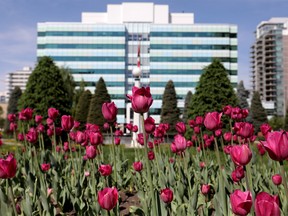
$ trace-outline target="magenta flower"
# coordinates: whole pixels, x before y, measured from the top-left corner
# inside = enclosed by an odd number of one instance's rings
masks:
[[[282,176],[280,174],[276,174],[272,176],[272,180],[275,185],[277,186],[281,184],[282,182]]]
[[[207,129],[213,131],[218,129],[221,128],[222,124],[221,120],[222,114],[223,113],[214,112],[210,112],[208,113],[207,113],[204,120],[204,124]]]
[[[201,192],[203,195],[207,195],[210,191],[211,186],[207,184],[203,184],[201,187]]]
[[[137,113],[144,113],[148,112],[149,109],[153,102],[152,96],[150,92],[150,87],[146,87],[138,88],[134,86],[133,85],[132,91],[132,95],[127,95],[127,97],[131,102],[133,111]]]
[[[145,121],[144,119],[144,125],[146,133],[150,134],[154,132],[155,128],[155,121],[152,117],[148,117]]]
[[[102,104],[102,112],[104,119],[108,122],[113,122],[116,120],[117,112],[118,114],[118,109],[115,104],[116,103],[112,102],[110,103],[106,102]]]
[[[38,134],[36,129],[32,127],[31,127],[26,135],[26,140],[31,143],[36,143],[38,140]]]
[[[9,122],[15,122],[16,120],[16,115],[15,114],[11,114],[11,113],[7,115],[7,118]]]
[[[274,196],[269,194],[265,192],[261,192],[256,195],[256,199],[255,200],[254,205],[256,216],[280,216],[281,214],[279,204],[279,199],[277,195]]]
[[[55,108],[49,108],[48,111],[48,117],[54,121],[58,116],[59,115],[59,111]]]
[[[63,130],[68,132],[73,128],[74,124],[74,120],[72,116],[68,115],[63,115],[61,118],[61,126]]]
[[[47,163],[43,163],[42,165],[41,163],[41,169],[43,172],[47,172],[50,168],[50,164],[49,163],[45,164]]]
[[[106,209],[108,211],[112,210],[117,204],[118,200],[118,193],[117,189],[113,187],[111,188],[106,187],[98,192],[98,202],[101,208]]]
[[[37,115],[36,114],[35,119],[36,124],[40,124],[42,121],[43,117],[41,115]]]
[[[9,178],[13,178],[15,176],[17,169],[17,162],[13,155],[11,154],[10,153],[6,159],[0,158],[0,178],[5,179]]]
[[[243,166],[239,166],[231,173],[231,177],[233,181],[234,182],[238,182],[245,177],[245,174]]]
[[[232,210],[235,215],[244,216],[248,215],[250,213],[253,201],[252,200],[252,195],[250,191],[243,192],[240,190],[236,190],[230,195],[230,199]]]
[[[162,189],[160,192],[160,196],[161,200],[165,203],[171,203],[173,199],[173,191],[169,188],[164,188],[166,189]]]
[[[235,145],[231,147],[230,154],[232,160],[235,164],[239,166],[243,166],[247,165],[250,161],[252,157],[252,153],[248,145]]]
[[[98,169],[98,170],[102,176],[109,176],[112,172],[112,166],[109,164],[105,165],[100,165]]]
[[[29,108],[26,108],[22,110],[19,114],[19,120],[24,121],[28,121],[32,119],[33,117],[33,109]]]
[[[272,160],[281,161],[285,160],[288,156],[288,137],[286,132],[284,131],[276,131],[272,132],[268,132],[266,142],[265,141],[261,142],[264,146],[269,155]]]
[[[143,163],[140,161],[136,161],[138,162],[134,162],[133,165],[133,169],[138,172],[142,171],[143,167]]]
[[[89,145],[91,146],[86,146],[86,155],[88,159],[94,159],[96,157],[97,153],[96,147],[94,146],[93,146]]]
[[[185,150],[187,147],[187,142],[185,138],[186,137],[181,136],[183,135],[178,134],[174,136],[174,142],[173,142],[175,146],[177,152],[181,152],[185,151]]]
[[[178,122],[177,124],[176,122],[175,128],[179,134],[180,134],[184,135],[186,131],[186,126],[184,122]]]

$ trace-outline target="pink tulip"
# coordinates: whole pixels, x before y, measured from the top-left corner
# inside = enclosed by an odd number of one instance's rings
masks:
[[[18,126],[16,123],[12,122],[11,122],[9,126],[10,131],[16,131]]]
[[[50,128],[48,128],[47,131],[47,135],[50,137],[54,135],[54,131]]]
[[[93,132],[100,132],[100,127],[98,125],[89,123],[86,123],[85,127],[86,125],[86,131]]]
[[[251,210],[252,204],[252,195],[250,191],[242,192],[243,191],[236,189],[230,196],[230,200],[232,208],[232,212],[237,215],[241,216],[245,216],[249,214]]]
[[[266,136],[268,133],[269,132],[273,131],[272,130],[271,126],[269,124],[265,123],[261,125],[260,128],[261,131],[264,137],[266,137]]]
[[[49,108],[48,111],[48,117],[54,121],[58,116],[59,115],[59,111],[57,109],[53,108]]]
[[[288,137],[286,132],[284,131],[275,131],[273,132],[269,132],[268,131],[266,143],[265,141],[261,142],[264,146],[269,155],[272,160],[281,161],[285,160],[288,156]]]
[[[134,125],[132,129],[132,132],[136,132],[134,133],[138,132],[138,126],[136,125]]]
[[[80,122],[79,122],[75,120],[74,121],[74,126],[73,124],[74,129],[78,129],[80,125]]]
[[[106,187],[98,192],[98,202],[101,208],[102,208],[108,211],[112,210],[117,204],[118,200],[118,193],[117,189],[113,187],[111,188]]]
[[[280,174],[276,174],[272,176],[272,180],[275,185],[277,186],[281,184],[282,182],[282,176]]]
[[[35,119],[36,124],[40,124],[42,121],[43,117],[41,115],[37,115],[36,114]]]
[[[203,195],[207,195],[210,191],[210,188],[211,186],[207,184],[203,184],[201,187],[201,192]]]
[[[120,145],[121,139],[122,138],[116,137],[114,139],[114,144],[116,145]]]
[[[97,132],[90,132],[89,135],[90,144],[92,145],[96,145],[94,146],[101,144],[103,141],[103,137],[101,133]]]
[[[47,164],[43,163],[42,165],[41,163],[41,169],[43,172],[47,172],[50,168],[50,164],[48,162]]]
[[[196,126],[193,128],[195,134],[199,134],[200,132],[200,127]]]
[[[45,129],[44,125],[40,123],[38,124],[36,129],[38,133],[44,133]]]
[[[203,124],[204,118],[201,116],[197,116],[195,119],[195,123],[199,126],[201,126]]]
[[[265,148],[264,147],[261,143],[258,143],[257,146],[258,151],[261,156],[263,156],[266,152]]]
[[[46,124],[49,126],[52,126],[54,122],[51,118],[47,118],[46,120]]]
[[[222,129],[217,129],[214,133],[216,137],[220,137],[222,134]]]
[[[228,132],[224,133],[223,137],[225,141],[230,142],[232,138],[232,133],[231,132]]]
[[[183,135],[178,134],[174,136],[174,142],[177,152],[181,152],[185,151],[185,150],[187,147],[187,142],[185,138],[186,137],[181,136]]]
[[[175,126],[176,129],[179,134],[184,135],[186,131],[186,126],[184,122],[178,122]]]
[[[133,85],[132,91],[132,95],[127,95],[127,97],[131,102],[133,111],[137,113],[144,113],[148,112],[149,109],[153,102],[152,96],[150,92],[150,87],[146,87],[138,88],[134,86]]]
[[[17,135],[17,139],[20,141],[24,141],[25,138],[23,134],[21,133],[20,133]]]
[[[35,128],[31,127],[26,135],[26,140],[31,143],[36,143],[38,140],[38,134]]]
[[[230,151],[230,155],[232,160],[235,164],[239,166],[243,166],[247,165],[250,161],[252,157],[252,153],[248,145],[233,145]]]
[[[192,147],[193,146],[193,142],[190,140],[188,140],[187,143],[187,147]]]
[[[126,127],[125,125],[126,129],[128,129],[130,131],[132,131],[133,125],[134,124],[129,123],[127,125],[126,123]]]
[[[247,122],[241,122],[240,125],[240,127],[238,131],[237,130],[237,135],[241,136],[243,138],[248,138],[252,136],[253,136],[254,132],[254,126],[251,124]]]
[[[142,171],[143,167],[143,163],[140,161],[136,161],[138,162],[134,162],[133,165],[133,169],[138,172]]]
[[[228,105],[223,108],[223,113],[228,116],[230,117],[231,115],[232,110],[232,106]]]
[[[173,199],[173,191],[169,188],[164,188],[166,189],[162,189],[160,192],[160,196],[161,200],[165,203],[171,203]]]
[[[11,113],[7,115],[7,118],[9,122],[15,122],[16,120],[16,115],[15,114],[11,114]]]
[[[245,174],[243,166],[240,166],[236,167],[236,169],[231,173],[231,177],[234,182],[238,182],[245,177]]]
[[[109,176],[112,172],[112,166],[109,164],[105,165],[100,165],[98,169],[99,173],[103,176]]]
[[[96,147],[94,146],[86,146],[86,155],[88,159],[94,159],[96,157],[97,153]]]
[[[224,146],[223,149],[223,150],[225,154],[230,155],[231,150],[232,146],[233,145],[226,145],[228,146]]]
[[[192,128],[193,128],[197,125],[194,119],[190,120],[189,119],[188,123],[191,129]]]
[[[13,155],[11,154],[10,153],[6,159],[0,158],[0,178],[5,179],[9,178],[13,178],[15,176],[17,169],[17,162]]]
[[[75,140],[76,143],[81,144],[85,141],[86,141],[86,137],[85,133],[81,131],[77,131],[76,133]]]
[[[114,135],[118,137],[121,136],[123,136],[123,131],[119,129],[115,131]]]
[[[19,114],[19,120],[24,121],[28,121],[32,119],[33,117],[33,109],[29,108],[26,108],[22,110]]]
[[[68,115],[63,115],[61,118],[61,126],[63,130],[68,132],[73,128],[74,124],[74,120],[72,116]]]
[[[118,114],[118,109],[115,104],[116,103],[112,102],[110,103],[106,102],[102,104],[102,112],[104,119],[108,122],[113,122],[116,120],[117,112]]]
[[[144,125],[146,133],[150,134],[154,132],[155,128],[155,121],[152,117],[148,117],[145,121],[144,119]]]
[[[205,168],[206,165],[205,162],[199,162],[200,169],[201,168]]]
[[[103,129],[106,131],[107,131],[111,128],[110,127],[109,123],[105,122],[103,125]]]
[[[63,148],[64,152],[66,152],[70,150],[69,143],[68,142],[64,142],[64,144]]]
[[[279,206],[279,199],[277,195],[274,196],[269,194],[265,192],[261,192],[257,194],[254,205],[256,216],[280,216],[281,214]]]
[[[136,139],[139,144],[143,146],[144,144],[144,137],[143,133],[139,133],[138,135],[137,133],[137,139]],[[148,139],[148,138],[147,134],[148,135],[147,133],[146,136],[146,143]]]
[[[148,153],[148,159],[150,160],[154,160],[155,159],[155,155],[153,151],[151,149]]]
[[[214,112],[211,112],[207,113],[204,120],[204,124],[207,129],[212,131],[216,130],[220,128],[222,124],[221,121],[222,113]]]

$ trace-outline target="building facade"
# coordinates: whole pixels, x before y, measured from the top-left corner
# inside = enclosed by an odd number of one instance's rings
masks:
[[[266,108],[268,115],[273,116],[271,115],[285,116],[287,105],[287,97],[288,89],[287,90],[288,73],[288,17],[286,18],[272,18],[268,21],[261,22],[257,27],[255,34],[256,39],[251,48],[251,54],[252,82],[253,91],[259,91],[264,108]]]
[[[6,101],[9,101],[10,96],[15,87],[19,86],[18,87],[22,90],[23,93],[26,88],[26,85],[28,81],[29,77],[32,72],[32,68],[30,67],[23,67],[23,69],[22,70],[18,70],[14,72],[8,73],[6,76],[6,84],[7,90]]]
[[[119,109],[118,121],[122,123],[130,122],[132,119],[131,104],[126,100],[125,95],[130,94],[134,81],[132,71],[137,63],[137,50],[140,43],[141,67],[142,71],[141,82],[142,86],[150,86],[154,101],[149,113],[158,123],[162,104],[162,97],[167,81],[173,80],[178,98],[178,108],[183,108],[186,94],[189,90],[194,92],[203,68],[212,62],[213,57],[220,59],[228,71],[232,83],[236,88],[237,80],[237,26],[226,24],[194,24],[194,13],[170,13],[168,5],[156,5],[152,3],[124,3],[117,5],[108,5],[106,13],[82,13],[82,22],[64,23],[50,22],[38,23],[37,52],[37,57],[48,56],[52,57],[58,66],[70,67],[76,82],[85,81],[89,90],[93,93],[97,81],[100,77],[104,78],[109,93]]]

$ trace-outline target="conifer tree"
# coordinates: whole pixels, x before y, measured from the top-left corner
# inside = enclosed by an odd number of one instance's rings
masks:
[[[88,116],[87,121],[89,123],[97,124],[98,126],[102,127],[105,122],[105,120],[102,114],[102,104],[105,102],[109,102],[111,101],[109,93],[108,93],[104,79],[101,76],[97,83],[94,95],[92,97],[90,104]]]
[[[60,70],[61,75],[63,79],[65,87],[67,90],[68,95],[68,99],[70,103],[71,108],[73,104],[73,99],[74,97],[76,84],[69,68],[63,67],[61,67]]]
[[[185,123],[187,123],[188,117],[188,107],[191,102],[192,98],[193,95],[191,91],[188,91],[188,92],[185,98],[184,108],[183,112],[182,121]]]
[[[69,95],[67,87],[64,82],[59,68],[55,64],[51,58],[44,56],[39,59],[37,64],[35,68],[29,78],[27,83],[25,92],[22,95],[19,101],[19,108],[23,109],[29,107],[34,109],[34,113],[41,115],[46,119],[48,115],[47,112],[48,108],[53,107],[59,110],[60,115],[70,114],[71,108],[71,101],[69,101]]]
[[[75,93],[73,98],[72,111],[72,116],[75,117],[76,117],[76,114],[77,106],[79,102],[81,96],[85,91],[85,81],[82,79],[80,83],[79,88],[75,90]],[[89,106],[87,111],[88,112],[89,110]],[[86,115],[86,119],[85,121],[87,120],[87,116]]]
[[[86,120],[87,122],[88,113],[90,105],[90,103],[92,96],[91,92],[88,90],[87,90],[83,92],[79,99],[79,101],[76,108],[75,119],[81,123],[80,128],[80,130],[85,128]]]
[[[161,121],[160,119],[161,123],[168,123],[170,126],[169,132],[173,134],[174,133],[176,132],[175,125],[180,119],[179,120],[180,111],[178,107],[177,106],[177,97],[173,81],[171,80],[169,80],[166,85],[165,88],[162,100],[161,117],[160,115]]]
[[[21,91],[20,87],[16,86],[13,91],[12,91],[8,102],[7,113],[8,114],[17,114],[18,112],[18,102],[22,94],[22,89]],[[4,129],[6,133],[9,131],[9,123],[8,119],[5,119],[5,122]]]
[[[251,109],[250,109],[252,121],[253,124],[255,129],[255,132],[259,132],[260,127],[263,123],[267,123],[268,122],[267,115],[263,106],[262,105],[259,92],[255,91],[252,98],[251,105]]]
[[[240,108],[244,109],[248,109],[249,107],[247,100],[248,96],[249,96],[249,92],[245,89],[243,81],[241,80],[237,86],[237,95],[239,103]]]
[[[7,111],[8,114],[14,114],[18,113],[18,101],[20,98],[22,94],[22,89],[21,91],[20,87],[16,86],[12,92],[11,93],[8,104]]]
[[[193,118],[199,115],[203,115],[207,112],[216,111],[221,111],[223,107],[227,105],[236,106],[238,102],[235,92],[229,79],[228,74],[225,68],[222,63],[215,58],[211,64],[204,68],[204,71],[200,78],[196,91],[192,98],[191,102],[189,106],[188,117]]]

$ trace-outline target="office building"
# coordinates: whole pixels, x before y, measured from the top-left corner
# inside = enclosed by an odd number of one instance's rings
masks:
[[[9,101],[10,96],[15,87],[18,86],[22,91],[23,93],[26,88],[26,85],[28,81],[29,77],[32,72],[32,68],[30,67],[23,67],[23,69],[22,70],[18,70],[14,72],[8,73],[6,76],[6,83],[7,91],[6,100]]]
[[[264,109],[265,107],[269,116],[276,115],[281,116],[285,115],[288,90],[286,84],[288,80],[288,17],[286,18],[272,18],[268,21],[261,22],[257,27],[255,34],[256,39],[251,48],[251,54],[252,82],[253,91],[259,91]]]
[[[237,26],[229,24],[200,24],[194,23],[194,13],[170,13],[168,5],[159,5],[152,3],[124,3],[120,4],[108,4],[106,13],[83,12],[81,22],[48,22],[38,23],[37,57],[46,56],[52,57],[58,66],[70,67],[76,82],[80,82],[82,78],[93,93],[96,82],[101,76],[105,80],[109,93],[119,109],[118,122],[124,123],[132,121],[131,103],[125,99],[125,94],[131,94],[131,89],[134,84],[134,79],[132,75],[132,69],[137,65],[137,50],[140,43],[140,53],[142,73],[141,82],[143,86],[150,86],[154,101],[149,114],[158,122],[162,103],[162,96],[167,81],[173,80],[178,98],[178,106],[183,109],[185,96],[189,90],[195,93],[195,88],[204,67],[211,63],[213,58],[220,59],[228,71],[232,83],[235,87],[237,83]]]

